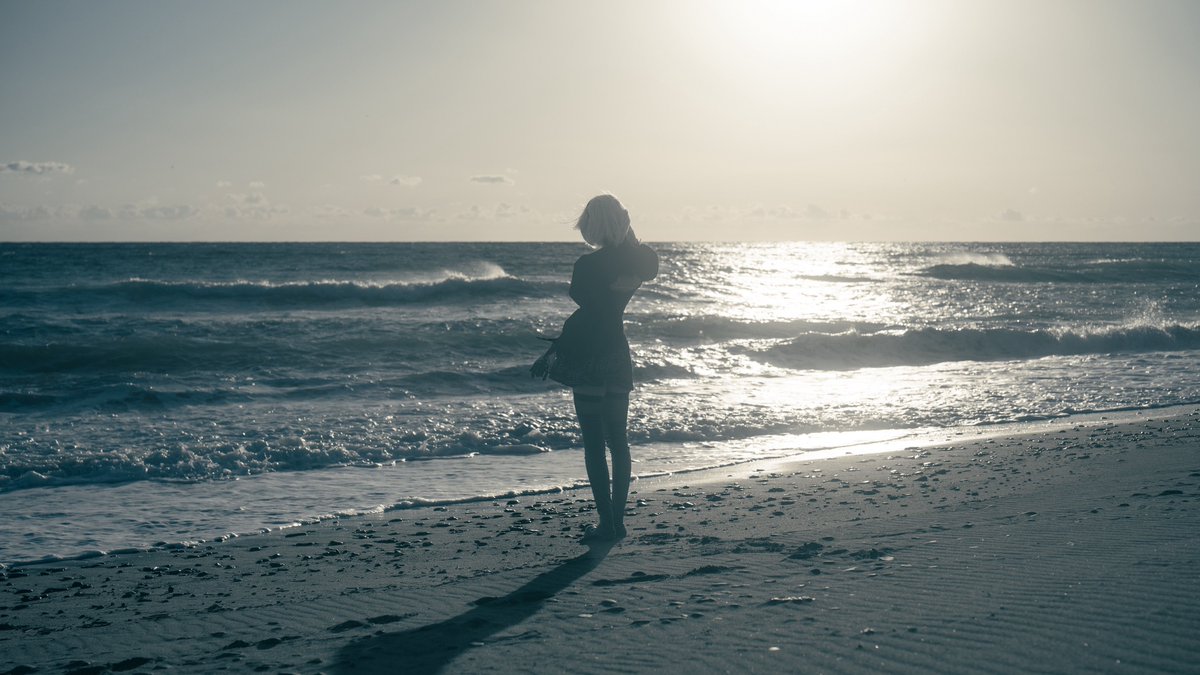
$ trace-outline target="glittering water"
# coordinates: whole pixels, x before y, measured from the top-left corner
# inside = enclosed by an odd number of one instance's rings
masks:
[[[584,474],[568,396],[553,384],[528,379],[527,367],[573,308],[565,292],[572,264],[587,249],[575,244],[290,244],[12,245],[0,245],[0,506],[15,517],[0,526],[0,562],[209,536],[411,500],[450,499],[577,484]],[[776,441],[832,432],[894,434],[906,429],[1012,422],[1093,411],[1163,406],[1200,401],[1200,246],[1180,244],[786,244],[658,244],[662,273],[631,302],[627,318],[639,385],[631,409],[631,436],[641,475],[722,464],[787,450]]]

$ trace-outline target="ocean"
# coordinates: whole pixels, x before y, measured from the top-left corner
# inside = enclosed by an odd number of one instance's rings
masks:
[[[465,500],[526,495],[581,486],[586,472],[568,391],[548,381],[530,379],[528,368],[574,307],[566,294],[572,265],[587,247],[569,243],[0,244],[0,540],[0,564],[215,539],[339,515]],[[625,322],[636,360],[630,436],[639,477],[674,473],[917,433],[1200,403],[1200,244],[1005,244],[661,243],[661,274],[634,297]]]

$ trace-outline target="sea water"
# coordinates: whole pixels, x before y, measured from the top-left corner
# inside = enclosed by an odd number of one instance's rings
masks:
[[[566,295],[572,263],[588,249],[581,244],[319,244],[0,244],[0,550],[0,563],[218,537],[339,514],[579,486],[586,475],[568,391],[530,376],[527,369],[575,306]],[[640,476],[703,468],[926,430],[998,425],[1098,412],[1200,403],[1200,244],[965,244],[657,243],[662,269],[630,303],[626,324],[636,363],[629,432]]]

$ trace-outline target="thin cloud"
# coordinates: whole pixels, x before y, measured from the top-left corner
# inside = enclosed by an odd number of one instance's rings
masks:
[[[234,203],[223,208],[223,215],[228,219],[270,220],[291,213],[290,208],[285,205],[272,203],[262,192],[252,192],[248,193],[230,193],[225,196]]]
[[[468,179],[472,182],[486,184],[494,184],[511,185],[515,182],[510,178],[503,175],[478,175],[472,176]]]
[[[115,215],[125,220],[185,220],[199,215],[201,211],[198,207],[186,204],[164,205],[156,204],[153,199],[139,204],[123,204]],[[96,207],[103,210],[108,211],[103,207]],[[96,214],[103,213],[99,209]]]
[[[225,206],[224,211],[225,217],[232,220],[245,219],[260,220],[270,220],[280,216],[288,215],[291,211],[289,207],[282,205],[261,203],[259,204]]]
[[[435,210],[425,210],[414,207],[392,208],[369,207],[361,211],[363,215],[373,218],[379,218],[389,220],[427,220],[432,218],[436,212]]]
[[[245,194],[232,193],[227,195],[229,199],[239,204],[246,205],[260,205],[269,203],[262,193],[254,192]]]
[[[78,215],[80,219],[92,221],[99,220],[107,220],[113,217],[112,211],[106,207],[93,205],[84,207],[80,210]]]
[[[168,205],[148,207],[141,210],[141,215],[145,218],[149,219],[174,220],[181,220],[193,217],[199,214],[199,209],[193,206],[184,204],[177,205]]]
[[[387,184],[405,187],[415,187],[423,182],[422,177],[397,174],[389,178],[379,174],[360,175],[360,179],[369,183],[381,183],[386,182]]]
[[[37,221],[44,220],[60,216],[61,209],[52,209],[43,205],[31,207],[10,206],[0,202],[0,222],[18,222]]]
[[[1005,221],[1016,222],[1024,221],[1026,217],[1023,213],[1010,208],[1005,210],[1000,214],[1000,218]]]
[[[798,209],[788,205],[781,205],[772,207],[756,206],[749,211],[748,215],[757,218],[784,219],[788,220],[795,219],[821,220],[830,218],[849,219],[855,216],[845,208],[832,212],[817,204],[809,204],[803,209]]]
[[[326,204],[316,207],[313,211],[314,215],[319,218],[326,219],[338,219],[345,218],[352,215],[351,211],[341,206],[330,204]]]
[[[51,162],[31,162],[23,160],[19,160],[6,163],[0,166],[0,173],[15,173],[21,175],[42,175],[58,173],[69,174],[74,172],[74,167],[66,163],[50,161]]]
[[[502,202],[496,206],[494,213],[494,217],[498,219],[503,219],[521,216],[528,216],[532,211],[528,206],[524,205],[515,206]]]
[[[233,183],[227,180],[219,180],[215,183],[217,188],[227,188],[232,187]]]
[[[266,184],[261,181],[251,181],[248,185],[249,188],[256,190],[260,190],[265,188]]]
[[[460,220],[474,220],[479,218],[484,214],[482,209],[478,204],[472,205],[465,211],[461,212],[456,215],[456,218]]]

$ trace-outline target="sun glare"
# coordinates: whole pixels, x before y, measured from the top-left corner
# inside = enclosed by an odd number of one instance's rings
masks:
[[[843,78],[888,59],[895,50],[913,41],[922,22],[912,4],[889,0],[745,0],[741,2],[719,2],[688,4],[684,10],[698,20],[693,36],[701,42],[700,46],[718,65],[731,69],[740,77],[778,78],[798,75]]]

